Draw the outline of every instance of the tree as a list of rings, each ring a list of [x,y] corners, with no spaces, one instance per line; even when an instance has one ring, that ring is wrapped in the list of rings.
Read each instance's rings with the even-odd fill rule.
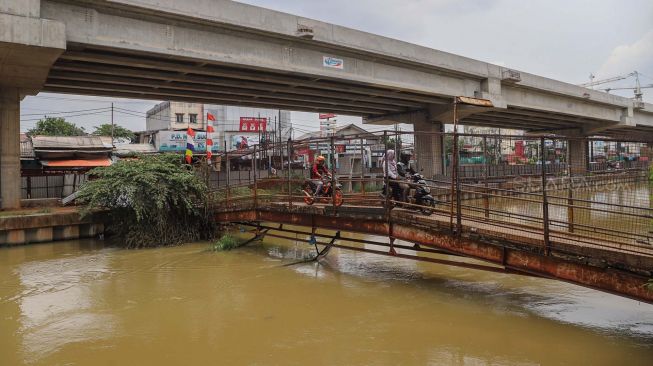
[[[38,121],[35,127],[27,131],[28,136],[42,135],[51,136],[81,136],[86,135],[84,128],[76,126],[74,123],[67,122],[64,118],[56,117],[46,117]]]
[[[212,236],[215,230],[204,209],[204,204],[208,198],[206,183],[187,166],[183,164],[179,155],[173,154],[139,156],[137,159],[119,161],[108,167],[96,168],[89,173],[95,178],[82,185],[77,201],[86,205],[84,215],[96,210],[109,210],[110,220],[109,231],[121,237],[128,248],[137,248],[178,244],[184,242],[194,241]]]
[[[124,138],[133,141],[136,135],[130,130],[118,125],[113,125],[113,134],[114,138]],[[99,126],[96,126],[93,135],[100,136],[112,136],[112,124],[103,124]]]
[[[402,140],[400,136],[399,136],[395,139],[394,137],[390,137],[386,136],[385,138],[382,138],[382,142],[384,143],[386,150],[391,149],[395,149],[396,146],[397,150],[401,151],[402,145]]]

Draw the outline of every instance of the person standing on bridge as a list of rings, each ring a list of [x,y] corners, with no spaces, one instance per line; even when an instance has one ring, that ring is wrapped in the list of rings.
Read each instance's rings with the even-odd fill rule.
[[[389,178],[389,184],[392,191],[392,199],[396,201],[402,201],[402,190],[397,180],[399,176],[397,168],[397,163],[395,159],[395,151],[389,148],[383,158],[382,164],[383,168],[384,176]],[[387,194],[387,190],[384,186],[384,194]],[[385,164],[387,159],[387,165]]]
[[[317,197],[321,196],[324,183],[323,181],[323,177],[328,177],[330,174],[325,164],[325,158],[322,156],[318,156],[315,161],[311,170],[311,178],[312,182],[316,185],[315,196]]]

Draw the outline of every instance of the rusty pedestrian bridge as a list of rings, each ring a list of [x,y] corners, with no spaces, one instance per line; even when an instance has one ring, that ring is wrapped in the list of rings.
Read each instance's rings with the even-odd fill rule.
[[[265,174],[267,161],[274,165],[274,159],[263,157],[263,147],[222,154],[222,162],[243,161],[243,156],[250,153],[249,168],[238,172],[240,183],[234,181],[236,170],[221,171],[218,176],[225,179],[211,182],[214,189],[210,212],[219,224],[247,226],[256,239],[264,236],[303,241],[315,246],[316,260],[326,255],[332,247],[480,270],[535,276],[563,281],[653,304],[653,291],[647,283],[653,278],[653,215],[648,178],[648,163],[624,165],[611,169],[589,166],[585,174],[573,175],[565,162],[542,164],[491,165],[488,160],[476,176],[470,172],[471,166],[455,162],[448,173],[426,180],[437,203],[428,216],[415,204],[396,201],[381,195],[381,188],[388,178],[371,173],[372,169],[354,174],[340,171],[331,165],[334,175],[342,185],[344,204],[338,208],[330,198],[310,205],[304,202],[303,182],[309,170],[295,164],[293,155],[303,147],[316,142],[312,140],[284,143],[287,155],[281,149],[276,176]],[[333,152],[337,151],[337,138],[322,140]],[[537,137],[541,143],[540,158],[550,144]],[[334,154],[328,157],[332,163],[339,155]],[[222,167],[234,168],[235,162]],[[361,233],[372,239],[361,239]],[[503,137],[502,143],[511,140]]]

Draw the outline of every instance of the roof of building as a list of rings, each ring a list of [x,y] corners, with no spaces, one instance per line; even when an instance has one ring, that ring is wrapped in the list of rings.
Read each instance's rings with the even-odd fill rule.
[[[338,128],[336,128],[334,135],[337,136],[343,136],[347,131],[346,135],[354,135],[359,134],[367,136],[367,138],[378,138],[378,136],[374,135],[370,132],[352,123]],[[297,140],[302,140],[312,138],[317,138],[321,137],[321,131],[314,131],[301,135]],[[352,130],[350,134],[348,130]]]
[[[86,149],[94,150],[96,149],[103,150],[112,148],[111,139],[110,137],[91,136],[34,136],[31,138],[34,150],[49,149],[62,149],[66,150],[71,149],[77,150]]]
[[[111,159],[107,158],[99,158],[95,159],[86,159],[48,160],[41,160],[40,162],[44,167],[57,168],[82,168],[103,167],[111,165]]]
[[[146,143],[141,144],[130,144],[116,145],[114,152],[115,155],[121,157],[128,156],[132,156],[138,154],[145,154],[156,153],[157,151],[153,145]]]

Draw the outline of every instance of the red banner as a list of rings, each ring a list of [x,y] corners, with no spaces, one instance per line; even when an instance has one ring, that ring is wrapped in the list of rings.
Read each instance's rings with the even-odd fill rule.
[[[256,132],[261,131],[265,132],[267,127],[267,118],[244,117],[240,117],[240,132]]]
[[[336,117],[336,115],[332,113],[320,113],[319,115],[319,119],[328,119]]]

